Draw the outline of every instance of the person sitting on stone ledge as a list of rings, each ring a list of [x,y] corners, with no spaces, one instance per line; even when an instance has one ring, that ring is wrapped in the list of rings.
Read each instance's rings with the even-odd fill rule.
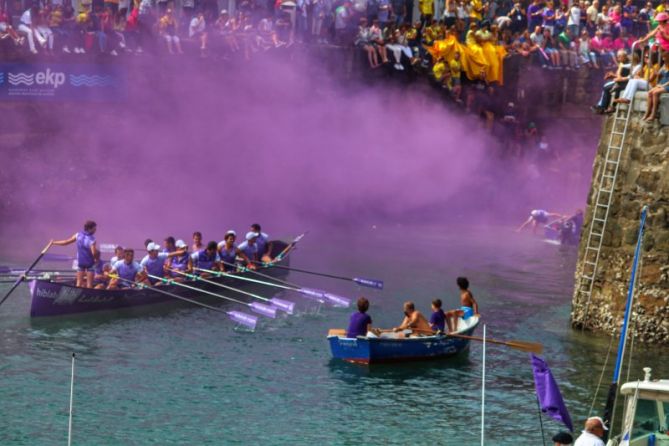
[[[644,121],[650,122],[658,118],[658,105],[660,101],[660,97],[662,94],[669,93],[669,52],[664,50],[662,56],[664,64],[658,74],[658,84],[648,92],[648,101],[646,113],[643,118]]]

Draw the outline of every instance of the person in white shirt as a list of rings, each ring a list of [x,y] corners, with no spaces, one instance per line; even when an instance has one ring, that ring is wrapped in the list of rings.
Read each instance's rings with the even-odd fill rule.
[[[567,24],[567,29],[571,29],[571,35],[574,37],[579,37],[580,33],[581,10],[578,4],[575,1],[569,10]]]
[[[31,53],[37,54],[37,50],[35,46],[35,30],[33,26],[33,16],[36,18],[38,15],[38,8],[34,6],[25,11],[21,16],[20,21],[18,28],[18,32],[24,35],[27,39],[29,47]]]
[[[200,48],[201,56],[205,56],[206,52],[207,46],[208,35],[206,31],[206,24],[203,12],[199,12],[196,16],[194,16],[190,22],[189,27],[189,38],[193,39],[196,38],[200,41]]]
[[[608,429],[601,417],[591,417],[586,420],[585,425],[585,429],[575,442],[573,446],[606,446],[602,439],[605,433]]]

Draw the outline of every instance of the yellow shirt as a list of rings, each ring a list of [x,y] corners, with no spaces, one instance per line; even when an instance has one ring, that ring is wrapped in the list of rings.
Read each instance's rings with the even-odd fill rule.
[[[470,18],[474,19],[478,21],[482,20],[483,5],[482,4],[481,0],[472,0],[470,4],[471,6],[470,14]]]
[[[449,66],[452,78],[460,78],[461,76],[461,64],[459,60],[453,59],[449,62]]]
[[[434,5],[433,0],[419,0],[419,7],[421,14],[426,15],[433,15],[434,13]]]
[[[441,80],[443,77],[446,70],[446,65],[443,61],[439,61],[434,65],[432,70],[434,75],[437,80]]]

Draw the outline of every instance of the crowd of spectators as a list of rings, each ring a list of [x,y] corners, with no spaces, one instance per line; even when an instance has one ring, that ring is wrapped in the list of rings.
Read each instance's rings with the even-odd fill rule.
[[[488,43],[504,49],[504,54],[519,54],[546,68],[575,69],[583,65],[595,68],[614,65],[616,51],[629,48],[636,37],[644,35],[653,28],[655,14],[669,9],[669,0],[662,3],[605,0],[539,0],[523,3],[510,0],[242,0],[223,3],[216,0],[129,0],[0,0],[0,39],[8,39],[32,53],[75,52],[99,52],[113,55],[123,52],[143,52],[149,42],[158,40],[166,53],[183,53],[182,41],[192,42],[202,55],[207,55],[209,51],[238,52],[249,58],[253,52],[291,45],[296,42],[330,43],[345,45],[354,43],[365,51],[371,68],[388,62],[399,71],[407,67],[400,62],[403,56],[412,63],[426,63],[429,55],[436,59],[443,58],[440,40],[452,46],[451,37],[466,48],[457,48],[465,73],[471,60],[478,64],[478,47]],[[470,72],[469,77],[478,76],[480,72]],[[227,7],[234,7],[234,13],[228,13]]]

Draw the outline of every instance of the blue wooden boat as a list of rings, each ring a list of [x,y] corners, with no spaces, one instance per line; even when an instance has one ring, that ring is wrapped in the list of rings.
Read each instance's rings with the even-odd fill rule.
[[[379,337],[373,336],[360,336],[356,338],[349,338],[344,335],[333,334],[328,336],[332,357],[353,363],[368,364],[413,361],[436,359],[456,355],[468,349],[470,340],[441,334],[437,335],[402,338],[398,338],[395,333],[383,334]],[[473,316],[466,320],[459,319],[457,334],[468,336],[472,335],[479,322],[479,316]]]
[[[61,316],[100,311],[118,310],[156,304],[175,302],[175,298],[149,288],[130,288],[113,290],[81,288],[74,286],[74,282],[62,282],[51,280],[36,279],[29,283],[32,300],[30,313],[30,317]],[[190,291],[176,285],[160,286],[161,290],[206,303],[220,302],[195,291]],[[237,288],[249,288],[249,282],[223,276],[210,278],[208,280]],[[287,270],[269,267],[258,270],[265,274],[278,278],[284,277],[288,274]],[[200,282],[185,281],[185,284],[202,289],[212,291],[217,291],[215,286]],[[277,255],[288,245],[282,241],[273,241],[273,250],[272,255]],[[289,259],[285,257],[277,264],[289,267]],[[244,272],[239,276],[249,275],[254,278],[252,273]]]

